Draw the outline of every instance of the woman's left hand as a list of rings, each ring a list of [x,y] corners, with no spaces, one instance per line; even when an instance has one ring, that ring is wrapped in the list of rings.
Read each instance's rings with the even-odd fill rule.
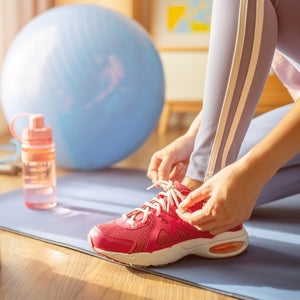
[[[214,235],[224,232],[241,224],[250,218],[257,199],[263,186],[255,176],[255,171],[247,170],[240,160],[221,170],[215,175],[208,180],[200,187],[190,193],[182,203],[177,211],[180,218],[189,223],[204,231],[208,231]],[[189,208],[201,201],[206,201],[202,209],[192,212]]]

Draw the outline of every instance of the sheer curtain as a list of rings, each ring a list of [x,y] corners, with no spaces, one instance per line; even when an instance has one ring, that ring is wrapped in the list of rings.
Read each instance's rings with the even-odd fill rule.
[[[0,69],[5,56],[11,42],[19,31],[25,25],[33,18],[37,15],[50,8],[54,6],[56,0],[0,0]],[[3,114],[0,100],[0,136],[7,133],[7,126]]]

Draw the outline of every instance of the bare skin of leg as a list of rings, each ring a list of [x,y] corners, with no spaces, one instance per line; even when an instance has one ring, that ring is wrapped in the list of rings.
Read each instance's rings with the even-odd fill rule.
[[[186,186],[192,191],[200,187],[203,183],[204,182],[196,180],[186,177],[185,177],[182,183]]]

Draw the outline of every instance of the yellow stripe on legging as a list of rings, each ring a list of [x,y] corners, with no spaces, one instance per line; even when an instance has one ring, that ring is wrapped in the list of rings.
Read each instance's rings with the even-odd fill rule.
[[[222,138],[224,134],[226,122],[227,121],[229,112],[238,75],[239,68],[241,60],[243,49],[246,30],[246,19],[247,14],[248,0],[240,0],[239,16],[238,27],[237,31],[237,35],[231,68],[228,82],[224,100],[217,129],[207,169],[205,180],[211,177],[214,173],[215,168],[217,159],[221,144]]]
[[[228,154],[232,145],[233,140],[244,109],[249,92],[253,79],[256,69],[258,59],[261,45],[262,33],[264,17],[264,1],[258,1],[256,3],[256,15],[254,35],[253,46],[249,66],[243,88],[234,118],[232,122],[228,136],[225,145],[223,152],[221,164],[221,168],[225,167]]]

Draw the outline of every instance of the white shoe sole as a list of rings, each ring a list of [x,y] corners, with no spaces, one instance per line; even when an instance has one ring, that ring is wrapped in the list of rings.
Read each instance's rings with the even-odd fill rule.
[[[147,252],[129,254],[125,253],[106,251],[93,246],[91,241],[89,241],[90,245],[96,253],[118,262],[126,264],[144,267],[151,266],[160,266],[172,263],[188,255],[195,255],[210,258],[223,258],[236,256],[244,252],[249,244],[249,240],[247,232],[243,227],[241,230],[232,232],[226,232],[209,239],[203,238],[188,240],[164,249],[155,251],[151,253]]]

